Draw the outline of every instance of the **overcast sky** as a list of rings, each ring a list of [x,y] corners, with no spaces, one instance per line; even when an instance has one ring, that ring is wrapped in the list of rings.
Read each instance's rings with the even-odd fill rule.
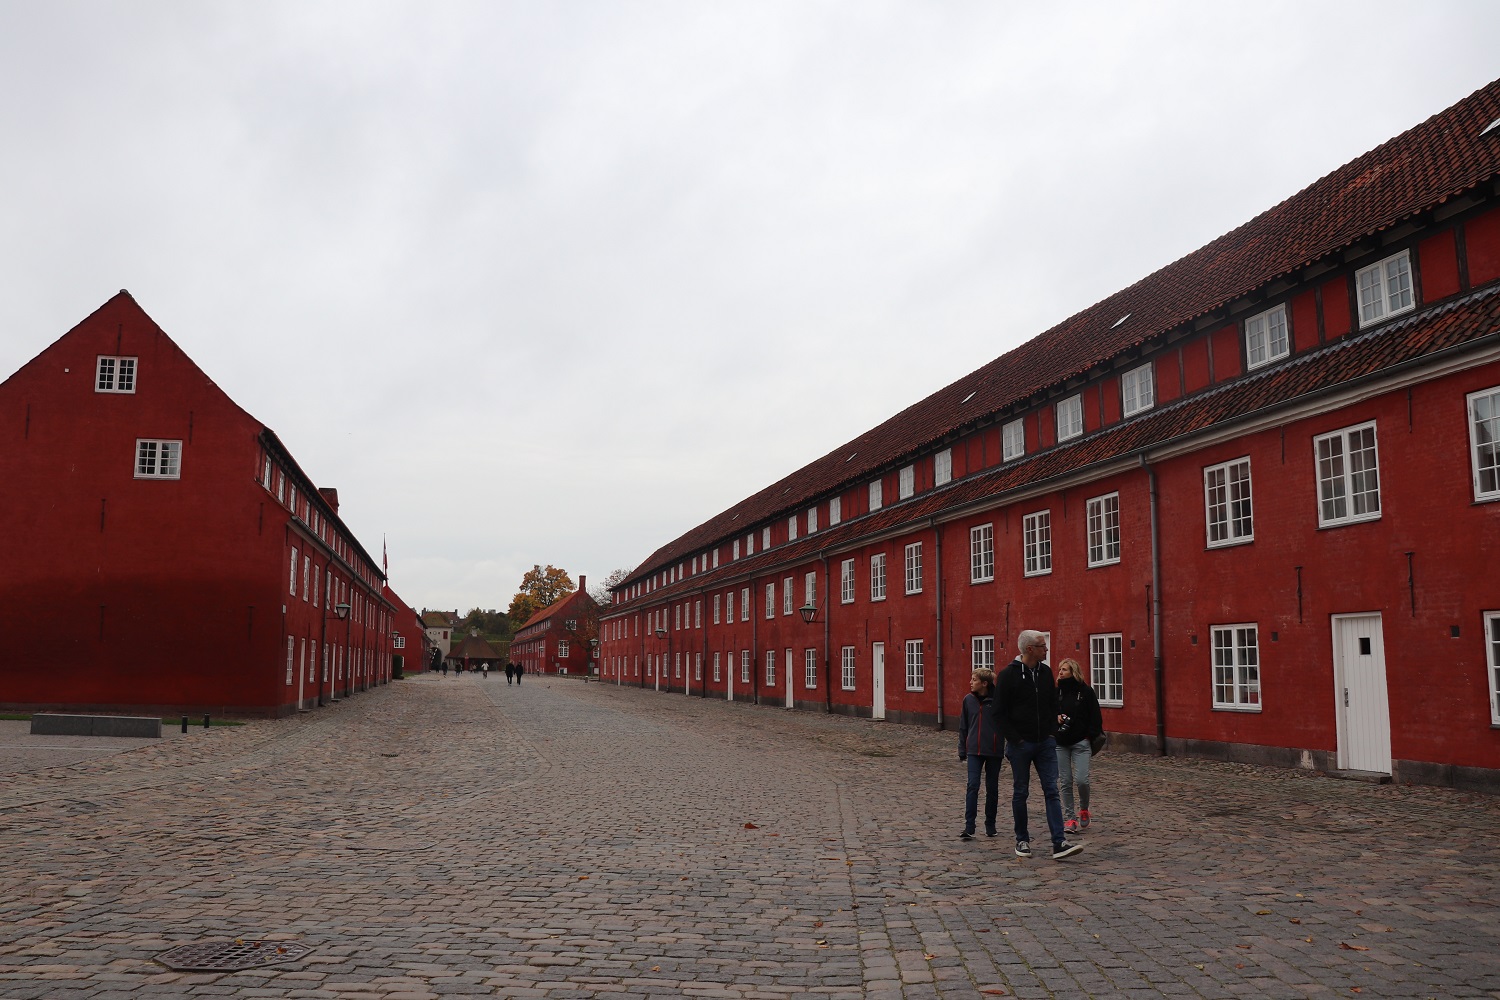
[[[601,578],[1085,306],[1189,252],[1486,83],[1500,71],[1500,3],[1336,3],[585,2],[0,2],[0,379],[7,376],[123,287],[233,399],[277,432],[317,484],[339,488],[344,518],[372,553],[388,538],[392,586],[417,608],[504,607],[533,562]]]

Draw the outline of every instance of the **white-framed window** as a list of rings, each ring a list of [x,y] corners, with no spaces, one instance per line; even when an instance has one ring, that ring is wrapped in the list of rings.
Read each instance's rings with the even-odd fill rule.
[[[1052,550],[1050,534],[1050,509],[1032,513],[1023,517],[1023,574],[1028,577],[1050,573],[1052,568]]]
[[[765,618],[770,619],[774,617],[775,601],[775,586],[774,582],[770,582],[765,585]],[[790,580],[789,577],[786,581],[788,593],[790,590]]]
[[[922,542],[906,544],[904,552],[905,570],[905,593],[909,595],[922,592],[923,587]]]
[[[1408,251],[1403,252],[1356,271],[1356,281],[1361,327],[1411,310],[1415,307]]]
[[[765,659],[765,683],[767,687],[773,687],[776,683],[776,671],[777,659],[775,650],[767,649]]]
[[[762,530],[761,547],[762,551],[769,549],[772,544],[772,531],[769,526],[765,526]],[[750,550],[753,552],[753,542]]]
[[[673,663],[673,678],[680,678],[682,675],[682,669],[681,665],[682,657],[682,652],[674,652]]]
[[[818,511],[817,507],[812,507],[806,513],[806,530],[808,534],[812,534],[818,530]]]
[[[740,541],[737,537],[734,541],[734,558],[738,559],[740,556]]]
[[[1500,612],[1485,612],[1484,617],[1486,654],[1488,667],[1492,721],[1492,725],[1500,725]]]
[[[404,635],[396,634],[393,638],[393,648],[398,649],[404,649],[406,644],[405,637]]]
[[[569,658],[570,652],[570,640],[559,640],[557,644],[557,656],[560,658]]]
[[[792,614],[794,606],[793,597],[793,577],[786,577],[783,581],[783,602],[782,613],[784,616]]]
[[[698,572],[699,561],[698,556],[695,555],[692,559],[691,568],[691,573],[696,576]]]
[[[1469,394],[1467,398],[1475,501],[1485,501],[1500,499],[1500,387]]]
[[[899,478],[899,499],[905,499],[911,497],[914,493],[914,466],[909,465],[900,469]]]
[[[726,598],[726,620],[732,623],[735,618],[735,596],[733,591],[728,591],[725,596]]]
[[[1250,458],[1243,457],[1222,464],[1206,467],[1204,471],[1207,536],[1208,547],[1220,547],[1253,541],[1253,519]]]
[[[1123,639],[1121,633],[1090,635],[1090,670],[1091,684],[1101,705],[1123,708]]]
[[[787,531],[788,542],[793,541],[797,538],[798,528],[798,518],[794,515],[787,519]]]
[[[286,684],[288,686],[292,685],[293,675],[293,668],[295,645],[295,638],[291,636],[287,636]]]
[[[1081,395],[1075,395],[1058,402],[1055,412],[1056,416],[1057,440],[1060,442],[1081,436],[1083,432],[1082,407]]]
[[[851,691],[855,689],[856,681],[856,662],[854,646],[843,646],[841,650],[841,690]]]
[[[740,621],[749,621],[751,610],[750,593],[750,589],[748,586],[741,589],[741,608]]]
[[[310,600],[310,596],[313,567],[310,554],[305,554],[303,558],[302,579],[302,598],[305,603]]]
[[[829,500],[829,523],[830,527],[841,523],[841,497],[834,497]]]
[[[746,649],[741,651],[740,678],[740,683],[745,684],[750,683],[751,662],[751,654],[750,650]]]
[[[1213,666],[1213,708],[1226,709],[1259,711],[1261,707],[1257,624],[1247,623],[1211,627]]]
[[[994,669],[994,635],[989,635],[971,636],[971,671],[983,668]]]
[[[674,631],[681,630],[682,606],[680,605],[674,605]]]
[[[882,481],[877,479],[871,482],[868,487],[869,505],[869,509],[872,513],[882,508]]]
[[[924,640],[920,639],[906,640],[906,691],[923,691],[925,684],[924,649]]]
[[[289,595],[293,597],[297,597],[298,586],[299,564],[299,549],[293,546],[291,549],[290,568],[289,587]]]
[[[1092,567],[1118,563],[1121,555],[1121,546],[1119,512],[1119,496],[1117,492],[1090,499],[1087,503],[1087,527],[1088,565]]]
[[[694,655],[694,680],[701,682],[703,673],[703,654],[697,651]]]
[[[271,489],[272,475],[272,461],[268,456],[265,460],[264,465],[262,484],[265,489],[269,491]]]
[[[810,571],[804,574],[804,606],[814,604],[816,595],[816,571]]]
[[[1318,523],[1320,527],[1378,519],[1381,515],[1375,421],[1372,421],[1316,437],[1314,442],[1319,491]]]
[[[1154,389],[1153,366],[1148,363],[1122,374],[1120,379],[1123,413],[1127,417],[1154,407]]]
[[[722,595],[716,594],[714,596],[714,623],[715,625],[719,624],[719,597]]]
[[[702,629],[702,600],[697,598],[694,602],[694,629]]]
[[[711,559],[712,568],[718,569],[720,562],[720,552],[717,546],[712,550]]]
[[[870,601],[883,601],[886,596],[886,553],[879,553],[871,556],[870,561]]]
[[[713,653],[713,682],[720,683],[722,679],[721,666],[721,652],[717,651]]]
[[[941,486],[951,481],[952,477],[952,457],[951,448],[941,450],[934,455],[934,486]]]
[[[96,392],[105,393],[134,393],[137,358],[133,357],[105,356],[98,356],[96,371]]]
[[[988,582],[994,580],[994,562],[993,523],[989,523],[971,528],[971,583]]]
[[[1281,304],[1244,320],[1244,332],[1248,370],[1252,370],[1289,356],[1290,344],[1285,304]]]
[[[804,687],[810,690],[817,688],[817,663],[816,650],[808,647],[804,652]]]
[[[842,561],[840,571],[841,593],[841,603],[848,604],[855,602],[855,572],[854,568],[855,560],[851,558]]]
[[[179,479],[181,466],[181,441],[160,439],[136,439],[135,478]]]
[[[1002,430],[1002,460],[1009,462],[1025,455],[1025,446],[1024,418],[1017,418],[1004,424]]]

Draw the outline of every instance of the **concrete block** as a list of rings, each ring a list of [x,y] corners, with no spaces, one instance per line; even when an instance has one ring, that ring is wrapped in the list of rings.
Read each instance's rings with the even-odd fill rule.
[[[50,714],[34,714],[31,720],[31,734],[36,735],[70,735],[112,737],[161,738],[161,719],[156,717]]]

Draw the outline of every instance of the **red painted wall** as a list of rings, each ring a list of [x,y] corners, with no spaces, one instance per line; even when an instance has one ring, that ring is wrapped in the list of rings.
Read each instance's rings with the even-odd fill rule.
[[[1424,301],[1430,302],[1456,294],[1460,291],[1459,270],[1454,232],[1450,230],[1425,239],[1418,244],[1418,256],[1422,286],[1422,296]]]
[[[1493,209],[1465,223],[1466,254],[1470,284],[1476,286],[1500,278],[1500,209]]]
[[[1331,341],[1350,333],[1350,322],[1349,281],[1347,276],[1341,276],[1322,285],[1320,289],[1324,321],[1324,341]]]

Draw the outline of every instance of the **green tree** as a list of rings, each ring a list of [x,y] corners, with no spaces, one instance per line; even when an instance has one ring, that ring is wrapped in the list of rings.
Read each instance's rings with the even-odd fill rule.
[[[537,564],[524,575],[519,589],[513,598],[508,610],[512,631],[519,630],[532,615],[576,590],[575,585],[567,572],[549,564],[544,568]]]

